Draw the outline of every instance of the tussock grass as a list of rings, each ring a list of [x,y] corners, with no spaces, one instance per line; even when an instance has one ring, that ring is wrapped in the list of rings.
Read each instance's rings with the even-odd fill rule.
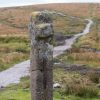
[[[57,16],[54,18],[54,22],[53,22],[55,33],[61,33],[65,35],[72,35],[82,32],[85,27],[86,23],[83,19],[74,19],[67,17],[62,18],[62,17]]]
[[[94,25],[92,25],[90,32],[90,33],[86,34],[88,35],[83,36],[76,42],[74,46],[77,47],[91,48],[98,50],[100,50],[100,19],[94,19],[96,20],[92,20],[94,21]]]
[[[2,71],[14,65],[15,64],[27,59],[28,58],[28,54],[26,54],[15,52],[11,52],[13,53],[0,54],[1,55],[0,62],[0,71]]]
[[[95,83],[94,81],[91,81],[90,76],[86,75],[81,75],[77,73],[73,72],[67,72],[61,69],[55,69],[54,72],[54,80],[62,85],[62,91],[58,91],[62,94],[61,95],[65,96],[72,95],[81,97],[85,98],[84,97],[90,98],[94,97],[98,97],[98,93],[99,93]],[[91,74],[92,76],[92,73]]]
[[[100,67],[100,54],[98,53],[100,50],[100,36],[99,32],[100,34],[100,28],[99,30],[100,26],[100,22],[99,18],[95,18],[94,20],[93,18],[94,24],[94,26],[93,24],[90,31],[91,32],[79,38],[73,46],[73,48],[66,53],[65,54],[61,59],[63,62],[72,63],[77,64],[75,63],[80,64],[84,64],[88,66],[96,67]]]
[[[10,36],[6,36],[4,37],[0,37],[0,71],[2,71],[14,65],[15,64],[27,59],[28,59],[29,55],[30,48],[29,43],[29,39],[26,37],[18,37],[14,36],[16,37]]]
[[[93,52],[83,51],[85,50],[82,51],[78,49],[78,51],[73,51],[66,53],[62,56],[60,57],[60,61],[65,63],[69,63],[80,64],[86,65],[92,67],[100,67],[100,54]]]
[[[0,43],[28,43],[29,41],[29,39],[28,38],[23,36],[24,37],[20,36],[21,37],[13,36],[8,36],[4,37],[0,36]]]
[[[54,82],[57,82],[61,84],[62,88],[60,89],[54,89],[53,93],[54,95],[54,96],[53,100],[62,100],[60,99],[69,100],[85,100],[83,99],[88,100],[99,100],[99,98],[97,94],[98,94],[98,90],[95,87],[96,84],[91,81],[88,76],[81,76],[80,74],[76,73],[71,73],[67,72],[62,69],[56,68],[58,69],[54,69]],[[7,100],[9,99],[14,100],[31,100],[30,85],[29,80],[29,76],[25,77],[23,77],[21,78],[21,82],[18,84],[12,84],[7,87],[4,89],[0,90],[0,99]]]
[[[90,80],[95,83],[98,84],[100,83],[100,74],[95,72],[96,71],[89,71],[88,74],[87,74]]]

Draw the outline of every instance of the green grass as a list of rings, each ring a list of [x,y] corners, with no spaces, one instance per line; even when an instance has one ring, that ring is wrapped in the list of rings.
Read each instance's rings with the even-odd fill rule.
[[[18,90],[6,90],[1,93],[0,91],[0,100],[30,100],[30,95],[29,90],[25,90],[27,91],[20,89],[16,89]]]
[[[84,98],[76,96],[70,95],[66,97],[65,96],[65,100],[99,100],[100,98]]]
[[[2,92],[0,92],[0,100],[31,100],[31,94],[29,89],[25,90],[21,89],[18,89],[14,90],[6,90]],[[55,92],[54,91],[54,96],[53,100],[61,100],[60,97],[59,93]]]
[[[29,77],[23,77],[22,79],[21,77],[21,82],[18,84],[12,84],[7,87],[4,89],[0,90],[0,100],[31,100],[31,95],[30,90],[29,86],[30,88],[29,81]],[[65,84],[66,84],[67,81],[69,84],[72,84],[68,82],[74,82],[75,85],[75,82],[80,82],[82,79],[84,85],[84,76],[79,75],[81,74],[75,73],[70,73],[58,68],[56,69],[54,69],[54,82],[58,82],[62,84],[62,83]],[[61,100],[61,98],[64,98],[64,100],[99,100],[100,98],[98,96],[94,96],[90,97],[86,96],[85,97],[83,96],[79,96],[72,94],[65,94],[64,90],[63,89],[63,88],[59,89],[55,89],[53,93],[54,97],[53,96],[53,100]],[[86,78],[88,82],[88,77],[85,76],[85,80]],[[90,84],[89,81],[88,84]],[[77,93],[77,90],[76,91]]]
[[[29,83],[29,77],[23,77],[22,79],[21,77],[21,82],[20,83],[16,85],[17,84],[12,84],[7,87],[7,88],[0,90],[0,100],[31,100],[31,95],[30,90],[29,86],[30,88]],[[60,100],[60,97],[59,92],[55,91],[54,92],[54,100]]]
[[[57,69],[54,69],[54,77],[53,75],[54,79],[54,82],[57,82],[61,84],[62,86],[61,91],[60,89],[60,93],[64,95],[65,97],[69,95],[73,95],[77,97],[86,98],[96,98],[94,97],[98,98],[99,92],[98,88],[96,87],[100,82],[100,81],[97,81],[96,82],[94,81],[98,79],[97,78],[99,79],[97,80],[100,80],[99,74],[97,77],[97,75],[97,74],[93,72],[88,72],[88,74],[84,75],[80,75],[79,73],[75,72],[68,72],[63,69],[59,68],[55,68]],[[92,80],[91,78],[92,75]]]
[[[17,43],[15,42],[20,43],[28,43],[29,41],[30,40],[26,37],[15,37],[11,36],[8,36],[4,37],[0,37],[0,43]]]
[[[28,90],[16,89],[18,90],[7,90],[1,93],[0,91],[0,100],[31,100],[30,90],[26,89]],[[64,97],[64,100],[99,100],[100,98],[95,98],[97,97],[93,98],[84,98],[76,96],[71,95],[67,95],[69,96]],[[58,92],[54,92],[54,96],[53,100],[61,100],[61,97],[59,93]]]

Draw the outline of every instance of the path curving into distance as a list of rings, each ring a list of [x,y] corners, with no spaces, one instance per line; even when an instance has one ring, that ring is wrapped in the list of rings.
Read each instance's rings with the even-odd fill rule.
[[[9,85],[10,84],[15,83],[19,83],[20,82],[20,78],[25,76],[29,75],[29,72],[30,60],[26,60],[28,61],[25,61],[15,65],[8,69],[4,71],[0,72],[0,87],[4,87]],[[79,33],[70,38],[65,40],[65,44],[61,46],[54,47],[53,57],[55,57],[59,55],[63,54],[64,51],[70,49],[75,41],[77,41],[75,40],[81,36],[85,35],[85,34],[89,33],[91,25],[93,24],[93,21],[89,19],[85,19],[89,22],[88,23],[82,33]]]
[[[88,21],[88,23],[82,33],[79,33],[70,38],[65,40],[65,44],[60,46],[54,47],[54,57],[58,56],[59,55],[63,54],[64,51],[70,49],[78,37],[79,39],[79,37],[84,35],[88,33],[89,33],[91,25],[93,24],[93,21],[89,19],[84,19]]]

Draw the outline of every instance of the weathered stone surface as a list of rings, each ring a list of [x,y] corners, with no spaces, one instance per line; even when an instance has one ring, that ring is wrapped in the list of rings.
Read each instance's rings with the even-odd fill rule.
[[[37,71],[32,71],[31,74],[30,78],[31,80],[31,90],[32,100],[44,100],[42,99],[43,97],[43,83],[42,85],[43,81],[43,73],[39,70],[35,70]]]
[[[51,14],[48,12],[43,11],[41,12],[36,12],[32,13],[30,25],[29,23],[29,29],[31,44],[31,66],[30,64],[31,68],[30,70],[31,72],[31,88],[32,100],[53,100],[53,70],[52,72],[53,66],[53,47],[52,43],[53,39],[53,30]]]

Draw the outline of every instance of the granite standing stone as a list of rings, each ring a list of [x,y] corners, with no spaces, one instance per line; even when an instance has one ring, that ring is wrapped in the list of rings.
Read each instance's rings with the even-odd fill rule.
[[[30,67],[31,74],[31,78],[30,76],[31,82],[31,92],[32,100],[53,100],[53,44],[52,46],[53,38],[53,29],[52,20],[52,16],[49,12],[45,11],[40,11],[42,12],[33,12],[31,16],[29,27],[30,38],[31,42],[31,51],[30,56],[31,62],[30,64],[31,68]]]

